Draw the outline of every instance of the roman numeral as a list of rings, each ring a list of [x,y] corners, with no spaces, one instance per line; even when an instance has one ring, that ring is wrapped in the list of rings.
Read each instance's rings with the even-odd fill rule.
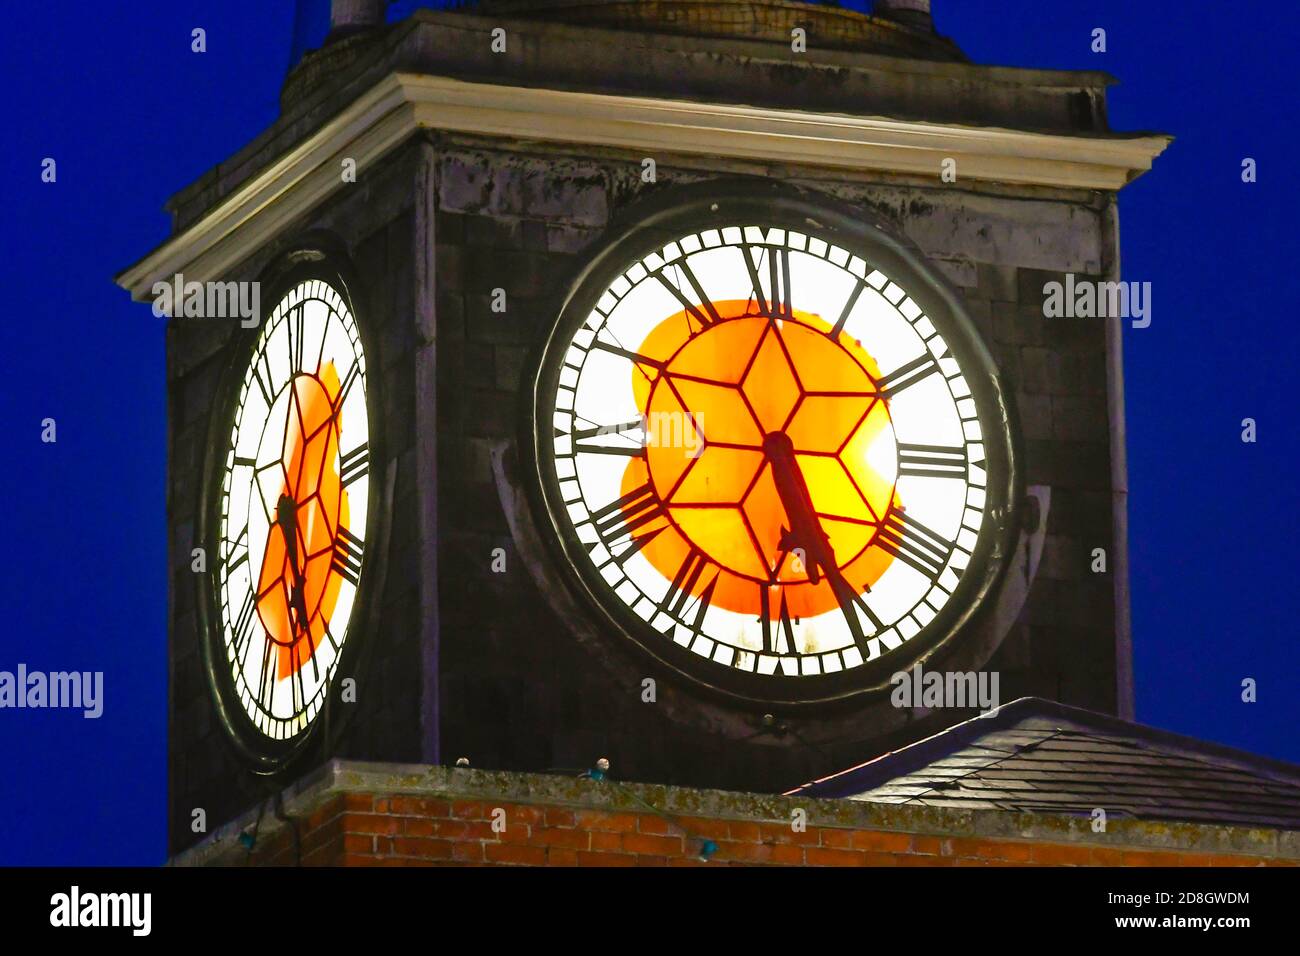
[[[269,634],[265,638],[263,659],[261,663],[257,701],[261,708],[269,712],[274,692],[274,680],[269,678],[275,671],[275,646]]]
[[[337,415],[347,400],[353,385],[358,379],[361,373],[359,361],[354,361],[350,367],[348,372],[340,387],[338,395],[334,404],[334,414]]]
[[[880,379],[877,384],[881,395],[889,398],[940,370],[933,356],[928,352],[906,364]]]
[[[611,551],[609,559],[597,567],[602,570],[611,563],[616,563],[621,569],[628,559],[640,551],[660,534],[665,529],[661,527],[652,530],[638,537],[631,538],[631,543],[622,551],[616,554]],[[595,549],[596,544],[592,543],[586,546],[589,552]]]
[[[320,680],[321,674],[316,650],[317,646],[311,633],[310,620],[307,625],[303,629],[303,634],[306,640],[309,653],[309,659],[313,668],[313,676],[316,681]],[[303,692],[304,706],[306,701],[305,688]],[[300,668],[304,662],[298,661]]]
[[[232,540],[227,540],[227,552],[225,560],[225,572],[227,577],[249,558],[248,543],[248,527],[247,522],[242,531]]]
[[[937,580],[953,551],[954,543],[945,539],[916,520],[897,510],[891,510],[881,525],[874,543],[884,550],[921,573],[932,581]]]
[[[778,317],[793,318],[791,282],[789,260],[789,250],[783,246],[777,255],[774,249],[769,255],[769,278],[771,294],[770,306],[771,314]]]
[[[645,457],[645,447],[587,445],[575,448],[575,453],[584,453],[631,457]]]
[[[304,370],[305,331],[304,326],[304,310],[302,304],[292,308],[286,318],[286,327],[291,365],[291,373],[299,372]]]
[[[264,348],[259,354],[251,370],[253,378],[269,410],[273,404],[269,384],[272,380],[267,352]]]
[[[702,573],[710,563],[704,554],[695,548],[691,548],[675,575],[659,605],[660,610],[680,618]],[[718,576],[716,573],[713,579],[701,594],[699,608],[696,615],[696,633],[702,622],[704,613],[709,605]]]
[[[689,627],[692,633],[697,636],[701,633],[705,616],[711,604],[711,600],[720,575],[716,572],[713,578],[700,594],[694,618]]]
[[[342,486],[346,487],[357,480],[367,476],[370,462],[369,455],[368,443],[363,443],[340,458],[339,473]]]
[[[873,629],[873,634],[883,630],[884,624],[866,603],[862,594],[855,590],[838,570],[833,573],[827,573],[826,577],[852,635],[856,646],[865,654],[868,650],[867,643],[869,635],[863,629],[859,611],[867,620]]]
[[[652,487],[648,483],[637,488],[593,513],[584,523],[590,522],[606,547],[613,551],[613,544],[648,523],[662,516],[663,505]]]
[[[258,619],[256,615],[256,597],[252,588],[246,591],[238,613],[232,623],[235,656],[241,660],[246,656],[248,648],[251,644],[250,640],[255,630],[254,626]]]
[[[324,622],[324,632],[332,647],[336,655],[340,652],[340,645],[332,633],[329,622]]]
[[[777,646],[778,632],[773,623],[780,624],[780,633],[784,634],[787,654],[797,653],[794,641],[793,629],[785,589],[781,587],[781,597],[777,622],[772,622],[770,605],[770,585],[760,584],[759,589],[760,616],[765,652],[773,654],[781,653]]]
[[[745,246],[742,252],[749,274],[754,298],[760,314],[774,318],[789,318],[793,316],[790,282],[789,250],[785,248]],[[771,293],[765,293],[755,258],[755,251],[759,262],[765,255],[767,259],[768,287]]]
[[[703,328],[720,321],[720,317],[695,275],[684,259],[665,266],[654,274],[659,282],[678,299],[688,313],[699,322]],[[666,274],[669,269],[673,269],[685,278],[698,300],[699,306],[685,295],[679,287],[668,279]]]
[[[334,553],[331,568],[354,586],[358,586],[362,564],[364,545],[363,541],[346,528],[340,527],[339,532],[334,544]]]
[[[647,357],[643,355],[597,339],[592,343],[592,347],[613,354],[623,357],[638,365],[644,365],[659,370],[664,369],[664,363]]]
[[[845,326],[847,319],[858,301],[866,286],[866,280],[859,278],[829,336],[833,340],[837,341]]]
[[[964,446],[942,446],[899,443],[897,447],[898,451],[898,476],[905,476],[951,478],[965,479],[967,475],[967,464]]]
[[[761,248],[746,246],[741,249],[741,254],[749,274],[752,292],[752,297],[761,315],[769,315],[768,306],[751,250],[758,251],[761,257],[762,253]]]
[[[289,648],[291,671],[291,712],[298,715],[306,706],[307,698],[304,675],[305,665],[302,640],[295,640]],[[314,642],[311,636],[309,624],[303,624],[302,633],[306,642],[310,660],[313,666],[313,675],[315,680],[320,681],[320,672]]]
[[[638,419],[626,423],[577,429],[572,432],[574,443],[574,454],[585,453],[616,455],[631,457],[644,457],[645,453],[644,439],[640,440],[635,446],[599,444],[585,440],[606,435],[625,437],[627,432],[644,429],[643,420]]]
[[[291,713],[298,714],[303,709],[305,698],[305,688],[302,677],[302,671],[299,648],[299,644],[296,640],[289,646],[291,677]]]

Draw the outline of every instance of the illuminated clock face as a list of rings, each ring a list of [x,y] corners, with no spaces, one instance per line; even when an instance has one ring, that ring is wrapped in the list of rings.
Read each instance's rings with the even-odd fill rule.
[[[654,244],[627,243],[573,300],[546,352],[537,399],[538,466],[547,512],[572,570],[587,593],[636,644],[706,683],[754,698],[798,701],[843,695],[876,671],[942,639],[977,597],[962,592],[975,564],[985,562],[991,534],[990,470],[1003,473],[1004,442],[986,437],[984,422],[1000,413],[982,396],[990,368],[959,359],[955,340],[971,354],[970,333],[949,315],[928,314],[913,295],[916,275],[894,274],[865,247],[821,230],[810,217],[796,227],[755,216],[730,219],[715,214],[708,223],[658,234]]]
[[[369,440],[366,365],[356,325],[345,298],[330,284],[313,278],[293,286],[264,321],[241,385],[220,479],[216,583],[222,659],[214,664],[227,679],[221,683],[258,734],[272,741],[289,741],[303,733],[320,711],[346,644],[355,639],[353,613],[364,572],[369,502]]]

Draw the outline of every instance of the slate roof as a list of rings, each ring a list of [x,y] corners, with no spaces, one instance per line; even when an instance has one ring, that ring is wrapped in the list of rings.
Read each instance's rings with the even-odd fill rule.
[[[907,747],[792,790],[790,794],[941,807],[1089,815],[1098,806],[1114,817],[1300,830],[1300,766],[1036,698],[1022,698]]]

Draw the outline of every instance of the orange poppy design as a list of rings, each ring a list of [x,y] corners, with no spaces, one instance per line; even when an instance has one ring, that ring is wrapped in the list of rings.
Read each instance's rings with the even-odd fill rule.
[[[698,596],[710,587],[709,603],[735,612],[759,615],[778,589],[793,618],[812,617],[838,607],[833,578],[862,593],[880,578],[894,558],[871,542],[890,507],[899,505],[895,490],[896,446],[888,407],[876,384],[882,375],[874,359],[855,341],[839,335],[820,316],[795,310],[779,319],[754,314],[750,301],[713,302],[719,321],[695,332],[685,311],[668,317],[654,328],[635,351],[655,363],[633,368],[633,390],[649,432],[644,457],[630,459],[622,480],[623,495],[649,484],[663,505],[660,516],[637,529],[645,558],[681,591]],[[722,569],[716,576],[681,572],[698,565],[699,552]]]
[[[340,432],[337,410],[341,382],[331,361],[315,375],[298,375],[292,385],[281,462],[284,480],[268,536],[257,590],[257,611],[263,627],[277,647],[277,680],[290,676],[309,661],[324,637],[339,595],[342,578],[333,567],[340,530],[349,526],[348,495],[342,484],[337,464]]]

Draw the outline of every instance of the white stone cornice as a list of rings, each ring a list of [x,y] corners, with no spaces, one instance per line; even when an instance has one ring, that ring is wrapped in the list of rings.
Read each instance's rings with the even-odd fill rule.
[[[242,184],[195,223],[118,276],[116,281],[140,301],[149,299],[154,282],[180,274],[199,281],[223,277],[234,265],[275,236],[285,225],[341,187],[341,159],[351,156],[361,171],[419,128],[528,140],[621,148],[648,155],[687,154],[846,169],[873,170],[938,178],[943,158],[955,158],[959,180],[1115,191],[1143,173],[1170,142],[1169,136],[1102,137],[1070,136],[746,106],[496,85],[414,74],[391,74],[308,138]]]

